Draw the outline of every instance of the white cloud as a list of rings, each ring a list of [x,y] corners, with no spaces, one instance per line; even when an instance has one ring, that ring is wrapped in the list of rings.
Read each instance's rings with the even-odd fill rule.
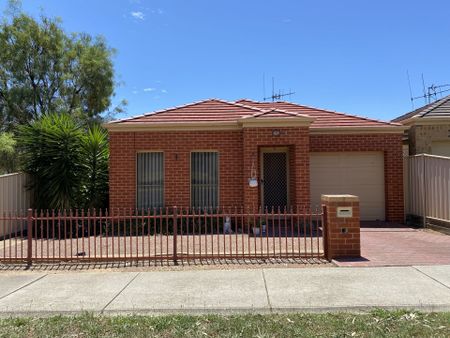
[[[133,90],[132,93],[134,94],[138,94],[138,91],[137,90]]]
[[[145,14],[143,12],[137,11],[135,12],[131,12],[130,14],[135,18],[141,20],[145,20]]]
[[[169,92],[165,89],[163,89],[162,88],[161,93],[167,93]]]
[[[149,87],[147,88],[142,89],[145,91],[143,92],[150,92],[155,91],[155,88]]]

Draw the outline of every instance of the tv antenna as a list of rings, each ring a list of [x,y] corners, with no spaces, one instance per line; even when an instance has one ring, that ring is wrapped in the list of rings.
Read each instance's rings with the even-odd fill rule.
[[[442,85],[431,84],[430,86],[426,86],[423,74],[422,75],[422,85],[423,95],[413,97],[411,87],[409,76],[409,73],[407,72],[410,91],[410,101],[414,110],[414,102],[419,99],[424,99],[426,105],[442,97],[442,93],[450,92],[450,84],[440,84]]]
[[[289,97],[290,98],[296,92],[292,92],[290,89],[288,92],[283,92],[282,90],[278,90],[278,92],[275,91],[275,81],[273,76],[272,79],[272,93],[270,96],[266,97],[265,94],[265,76],[263,73],[263,90],[264,94],[263,101],[271,100],[272,102],[279,101],[283,98],[285,97]]]

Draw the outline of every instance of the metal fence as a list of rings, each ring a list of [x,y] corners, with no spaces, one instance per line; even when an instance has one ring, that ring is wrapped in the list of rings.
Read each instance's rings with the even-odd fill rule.
[[[323,213],[321,209],[314,212],[299,209],[279,210],[259,210],[253,212],[239,208],[202,209],[182,208],[144,210],[116,209],[111,212],[91,210],[85,211],[64,211],[60,212],[28,210],[28,214],[4,213],[0,219],[7,224],[16,223],[20,225],[0,243],[0,263],[63,262],[87,262],[172,260],[233,259],[300,258],[325,258],[323,232]]]
[[[421,218],[424,226],[428,221],[433,221],[450,223],[450,158],[424,154],[404,157],[404,168],[405,208],[407,216],[417,216]]]
[[[28,176],[24,173],[13,173],[13,174],[0,175],[0,215],[7,210],[27,210],[31,204],[31,194],[26,186],[28,182]],[[0,220],[0,240],[4,235],[9,235],[10,231],[15,231],[19,228],[19,224],[8,224],[8,226]]]

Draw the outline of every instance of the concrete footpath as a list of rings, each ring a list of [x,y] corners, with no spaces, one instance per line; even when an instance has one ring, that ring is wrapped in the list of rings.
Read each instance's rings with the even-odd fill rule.
[[[25,272],[0,272],[0,316],[71,314],[87,311],[97,313],[113,314],[144,313],[151,314],[174,313],[213,313],[308,311],[362,311],[374,308],[403,308],[427,311],[450,311],[450,265],[438,266],[382,267],[340,268],[293,268],[171,271],[143,272],[114,272],[108,271],[47,273]]]

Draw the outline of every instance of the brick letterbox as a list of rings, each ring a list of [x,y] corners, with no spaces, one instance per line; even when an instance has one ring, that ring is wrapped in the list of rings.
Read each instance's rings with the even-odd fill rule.
[[[324,230],[325,252],[326,258],[331,259],[347,257],[360,257],[361,252],[360,235],[360,221],[359,198],[353,195],[322,195],[321,200],[324,207],[324,220],[325,226]]]

